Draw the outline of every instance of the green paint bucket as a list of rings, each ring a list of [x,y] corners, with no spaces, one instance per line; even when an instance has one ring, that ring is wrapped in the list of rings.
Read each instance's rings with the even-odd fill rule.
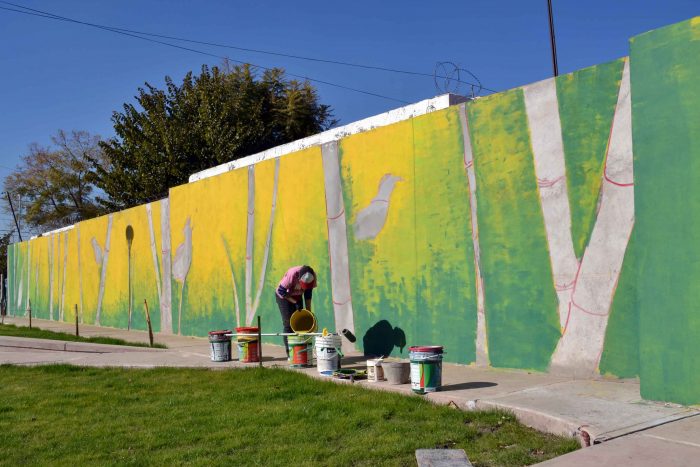
[[[411,369],[411,387],[414,392],[420,394],[437,391],[441,388],[443,348],[442,346],[414,346],[409,348],[409,354]]]

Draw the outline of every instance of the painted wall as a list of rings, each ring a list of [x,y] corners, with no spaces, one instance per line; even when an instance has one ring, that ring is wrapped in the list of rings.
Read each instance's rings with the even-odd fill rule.
[[[353,330],[366,354],[407,356],[409,344],[444,344],[447,361],[554,372],[584,377],[600,374],[641,379],[643,397],[687,403],[700,403],[700,363],[693,357],[700,349],[700,316],[694,307],[698,270],[693,252],[698,244],[693,191],[700,181],[700,122],[699,55],[700,21],[695,19],[633,38],[630,57],[360,132],[323,139],[278,158],[253,157],[257,162],[172,188],[168,199],[78,224],[72,228],[10,247],[10,313],[24,314],[30,298],[35,316],[72,321],[75,307],[84,322],[143,329],[143,299],[151,304],[156,330],[202,336],[209,330],[254,324],[257,315],[273,330],[281,326],[273,291],[288,266],[310,263],[318,273],[319,285],[314,294],[314,307],[322,327]]]

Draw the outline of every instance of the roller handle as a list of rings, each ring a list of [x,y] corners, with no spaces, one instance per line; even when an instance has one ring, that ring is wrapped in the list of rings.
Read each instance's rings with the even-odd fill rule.
[[[341,333],[349,342],[354,343],[356,342],[356,337],[351,331],[347,329],[343,329],[341,332]]]

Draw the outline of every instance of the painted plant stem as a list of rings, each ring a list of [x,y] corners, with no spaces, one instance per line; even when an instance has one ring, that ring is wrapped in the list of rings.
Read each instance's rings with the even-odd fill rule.
[[[191,266],[192,258],[192,230],[190,217],[188,217],[183,228],[184,239],[182,243],[177,247],[173,267],[173,277],[181,284],[180,293],[180,299],[178,305],[178,334],[181,334],[182,316],[182,312],[187,275]]]
[[[160,333],[172,334],[173,330],[172,325],[172,299],[171,295],[172,287],[171,237],[170,228],[170,215],[169,200],[164,198],[161,202],[161,257],[162,261],[161,278],[162,293],[159,298],[160,302],[161,317],[160,324]]]
[[[48,239],[49,244],[48,251],[49,282],[49,320],[53,320],[54,300],[54,245],[55,235],[51,234]],[[37,282],[37,288],[38,286],[38,280]]]
[[[251,294],[253,271],[254,234],[254,226],[255,218],[254,214],[255,204],[255,175],[254,166],[248,167],[248,195],[247,218],[246,252],[245,265],[245,290],[246,312],[246,324],[252,317],[252,298]]]
[[[162,295],[159,263],[158,259],[156,242],[152,216],[152,211],[151,202],[146,205],[146,210],[148,223],[151,253],[154,269],[154,273],[158,297],[160,302]]]
[[[100,325],[101,312],[106,282],[106,276],[110,244],[112,226],[113,222],[113,216],[109,214],[104,251],[101,256],[100,279],[99,286],[97,307],[96,312],[95,325]]]
[[[77,252],[78,279],[79,287],[79,304],[80,306],[79,311],[80,323],[84,322],[83,321],[83,286],[82,265],[81,258],[82,254],[80,246],[80,225],[77,225],[75,229],[76,230]]]
[[[221,234],[221,239],[227,258],[231,274],[232,285],[233,291],[233,299],[234,303],[235,315],[237,327],[241,327],[240,318],[240,310],[239,301],[236,282],[235,277],[234,266],[228,243],[225,238],[223,234]]]
[[[469,188],[469,199],[471,218],[471,226],[474,255],[475,273],[475,279],[477,298],[477,323],[476,346],[476,364],[480,366],[489,366],[485,305],[484,288],[483,277],[481,273],[481,267],[479,237],[477,210],[477,197],[476,177],[474,165],[474,161],[466,109],[466,104],[461,104],[459,108],[459,115],[463,138],[464,154],[464,169],[466,169]]]
[[[59,315],[59,320],[63,322],[64,318],[65,294],[66,286],[67,263],[68,261],[68,232],[66,232],[62,235],[64,236],[63,267],[61,286],[61,297]]]
[[[278,157],[275,161],[275,167],[272,194],[272,198],[270,216],[263,258],[258,285],[255,298],[250,314],[247,318],[247,323],[250,323],[255,315],[259,305],[264,283],[269,256],[276,207],[280,164],[280,160]]]

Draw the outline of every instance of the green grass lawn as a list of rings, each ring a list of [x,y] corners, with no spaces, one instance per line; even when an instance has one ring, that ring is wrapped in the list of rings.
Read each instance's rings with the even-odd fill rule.
[[[293,466],[320,465],[415,465],[415,448],[464,448],[475,466],[533,464],[578,449],[576,440],[543,434],[519,424],[512,415],[500,412],[465,412],[433,404],[418,396],[410,397],[317,380],[298,373],[275,369],[253,369],[222,371],[186,369],[104,369],[68,366],[25,367],[0,365],[0,465],[227,465],[276,465]]]
[[[81,337],[71,334],[40,329],[36,327],[16,326],[12,324],[0,324],[0,335],[8,336],[60,340],[63,341],[86,342],[98,344],[125,345],[143,347],[151,347],[146,343],[140,343],[128,342],[118,338],[102,337]],[[153,343],[155,348],[167,348],[164,344]]]

